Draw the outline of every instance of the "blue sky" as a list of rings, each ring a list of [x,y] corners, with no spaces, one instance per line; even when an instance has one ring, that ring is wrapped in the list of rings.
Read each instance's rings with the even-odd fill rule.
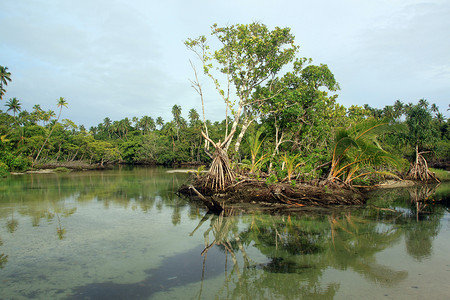
[[[272,29],[276,26],[290,27],[300,48],[299,57],[311,57],[315,64],[327,64],[340,84],[338,102],[346,106],[367,104],[379,108],[392,104],[398,99],[404,102],[416,102],[422,98],[438,105],[445,116],[449,117],[450,86],[450,0],[405,0],[275,1],[257,0],[204,1],[66,0],[17,0],[1,2],[0,7],[0,65],[8,67],[13,76],[0,108],[4,110],[3,104],[10,98],[15,97],[21,101],[23,109],[30,110],[37,103],[43,108],[56,110],[56,102],[59,97],[66,97],[70,107],[61,116],[88,127],[100,123],[106,117],[116,120],[147,115],[154,117],[162,116],[166,122],[171,119],[171,107],[176,104],[181,105],[184,117],[191,108],[201,111],[200,99],[188,82],[194,76],[188,60],[196,58],[183,45],[185,39],[209,34],[209,28],[214,22],[221,26],[258,21]],[[215,121],[224,119],[224,105],[207,80],[201,79],[205,89],[207,118]]]

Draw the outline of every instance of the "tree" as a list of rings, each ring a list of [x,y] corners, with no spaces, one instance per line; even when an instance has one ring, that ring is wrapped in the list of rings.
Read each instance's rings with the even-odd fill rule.
[[[12,73],[8,72],[8,67],[5,67],[0,65],[0,99],[1,101],[3,96],[6,92],[6,91],[4,87],[5,86],[9,84],[7,83],[11,81],[11,74]]]
[[[45,145],[50,137],[52,133],[55,128],[56,123],[58,122],[62,112],[63,107],[67,107],[68,103],[67,102],[63,97],[60,97],[57,101],[57,107],[61,108],[60,109],[58,116],[47,137],[42,146],[38,152],[36,157],[33,162],[32,166],[34,166],[34,165],[38,159]]]
[[[189,111],[188,115],[189,117],[190,124],[191,128],[192,126],[193,128],[199,119],[199,115],[197,111],[193,108]]]
[[[293,61],[298,48],[294,43],[294,36],[290,33],[290,29],[277,27],[271,31],[265,25],[258,23],[253,23],[246,25],[241,24],[224,27],[218,27],[215,23],[211,28],[211,34],[216,37],[222,46],[211,54],[204,51],[209,49],[205,35],[195,39],[188,39],[185,43],[188,49],[196,53],[202,63],[204,73],[212,79],[217,90],[225,102],[227,111],[230,106],[234,113],[231,131],[224,137],[224,141],[215,143],[203,131],[202,134],[205,139],[209,140],[216,150],[209,174],[212,180],[213,189],[222,188],[234,178],[229,163],[227,152],[237,130],[240,125],[240,134],[244,134],[253,119],[248,108],[252,102],[264,101],[264,99],[253,99],[252,95],[256,88],[276,76],[285,65]],[[228,91],[223,90],[217,77],[212,74],[214,69],[226,76],[225,86],[233,85],[236,99],[230,99]],[[212,178],[218,175],[222,178]]]
[[[7,111],[13,111],[13,113],[14,117],[16,113],[21,111],[21,105],[18,99],[14,97],[15,98],[11,98],[6,104],[7,108],[8,107]]]
[[[160,115],[158,118],[157,116],[156,122],[156,126],[157,124],[160,128],[160,131],[164,125],[164,121],[162,117]]]
[[[103,121],[103,126],[107,132],[108,133],[108,137],[111,138],[111,128],[112,122],[110,118],[109,117],[105,117]]]
[[[181,126],[182,120],[181,113],[182,111],[181,106],[175,104],[172,108],[172,113],[176,129],[177,136],[177,140],[179,140],[179,130]]]
[[[39,104],[37,104],[33,106],[33,111],[32,113],[36,122],[43,120],[44,112]]]
[[[142,134],[149,134],[149,132],[154,130],[155,128],[155,122],[153,118],[148,116],[143,116],[140,120],[139,122],[139,126],[142,131]]]
[[[304,65],[312,61],[307,59],[295,61],[293,71],[286,74],[280,78],[276,78],[263,87],[257,88],[254,98],[267,99],[263,102],[254,103],[252,108],[255,115],[260,117],[263,123],[267,128],[273,143],[272,160],[269,166],[269,173],[272,168],[273,159],[279,152],[279,148],[288,141],[291,146],[290,152],[302,152],[305,156],[317,149],[324,149],[332,139],[332,133],[330,127],[340,120],[336,117],[341,108],[336,103],[336,95],[328,95],[328,91],[336,91],[339,86],[332,73],[326,65]]]
[[[432,179],[432,178],[437,180],[433,174],[429,171],[427,162],[423,155],[427,152],[422,152],[425,146],[434,142],[437,135],[432,125],[432,114],[427,100],[421,98],[417,105],[410,104],[406,112],[406,123],[409,131],[405,137],[407,143],[415,149],[415,160],[411,165],[408,175],[411,179],[426,181]]]

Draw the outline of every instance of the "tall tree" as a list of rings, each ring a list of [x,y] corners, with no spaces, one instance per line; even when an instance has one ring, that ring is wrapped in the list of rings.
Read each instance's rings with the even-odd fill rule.
[[[140,119],[139,124],[139,126],[142,131],[142,134],[149,134],[149,132],[155,129],[155,122],[153,118],[148,116],[144,116]]]
[[[189,111],[188,116],[189,116],[190,126],[193,127],[194,127],[197,122],[198,120],[199,122],[199,115],[197,111],[193,108]]]
[[[13,111],[13,115],[15,116],[17,112],[20,112],[21,110],[21,105],[18,99],[14,97],[15,98],[11,98],[6,104],[7,108],[8,107],[7,111]]]
[[[177,140],[179,140],[179,130],[181,126],[182,121],[181,118],[182,118],[181,115],[182,110],[181,106],[175,104],[172,108],[172,112],[173,118],[175,124],[177,136]]]
[[[108,137],[111,138],[111,128],[112,122],[110,118],[109,117],[105,117],[103,121],[103,126],[107,132],[108,133]]]
[[[427,162],[423,155],[423,154],[427,153],[423,151],[425,146],[433,143],[436,139],[436,133],[432,125],[432,114],[427,100],[421,99],[416,106],[410,103],[406,111],[406,123],[408,128],[408,132],[405,137],[407,143],[415,149],[415,160],[411,165],[408,175],[412,179],[425,181],[433,178],[437,180],[431,172],[429,171]]]
[[[57,107],[61,108],[60,109],[58,116],[49,133],[47,137],[42,146],[38,152],[37,155],[32,164],[33,167],[34,165],[38,159],[44,147],[49,139],[55,128],[56,123],[58,122],[62,112],[63,107],[67,107],[68,105],[67,101],[62,97],[60,97],[57,101]]]
[[[8,82],[12,81],[11,80],[11,74],[12,73],[8,72],[8,67],[0,66],[0,99],[1,101],[3,96],[6,92],[6,90],[4,86],[8,85]]]
[[[188,48],[196,53],[202,62],[204,72],[212,79],[216,88],[226,104],[226,108],[233,107],[234,118],[231,130],[222,142],[214,143],[203,131],[203,135],[217,149],[209,174],[212,178],[212,188],[221,190],[234,176],[229,166],[228,149],[232,142],[239,124],[241,125],[241,132],[245,131],[252,119],[247,108],[252,102],[263,101],[265,99],[252,99],[252,95],[257,87],[276,76],[284,66],[294,60],[298,47],[294,43],[294,37],[291,33],[289,28],[281,28],[277,27],[271,31],[265,25],[258,23],[254,23],[246,25],[241,24],[224,27],[218,27],[215,23],[211,28],[211,33],[223,46],[212,53],[205,53],[203,49],[209,49],[205,35],[195,39],[189,39],[184,43]],[[228,93],[224,91],[217,77],[213,75],[214,68],[226,76],[225,87],[232,83],[237,99],[229,99]]]
[[[160,128],[160,131],[164,125],[164,121],[162,117],[160,115],[158,118],[157,116],[156,122],[156,126],[157,124]]]

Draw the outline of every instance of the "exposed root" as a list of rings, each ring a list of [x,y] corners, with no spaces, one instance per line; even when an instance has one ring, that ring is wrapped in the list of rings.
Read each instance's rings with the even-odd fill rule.
[[[433,180],[439,183],[440,182],[433,173],[429,170],[427,161],[426,160],[422,154],[424,153],[417,153],[416,156],[416,160],[415,162],[411,164],[410,169],[407,175],[407,178],[414,180],[423,181],[428,181]]]
[[[212,161],[210,169],[206,177],[205,187],[209,187],[215,191],[222,190],[232,182],[234,181],[235,176],[231,168],[227,153],[223,150],[219,148],[216,148],[213,161]]]

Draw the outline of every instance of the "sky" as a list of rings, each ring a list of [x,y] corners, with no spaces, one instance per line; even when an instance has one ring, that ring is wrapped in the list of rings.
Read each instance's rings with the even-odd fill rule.
[[[276,27],[290,27],[300,48],[298,56],[312,58],[314,64],[327,64],[341,86],[337,102],[345,106],[368,104],[373,107],[382,108],[398,100],[415,103],[422,98],[438,105],[444,116],[449,117],[450,89],[450,0],[300,0],[296,1],[236,0],[221,1],[209,0],[158,0],[18,0],[10,1],[2,0],[0,4],[0,65],[8,67],[12,80],[8,85],[0,109],[6,112],[5,102],[14,96],[21,101],[23,110],[31,111],[34,104],[40,104],[43,109],[57,111],[56,100],[63,96],[69,104],[61,116],[88,127],[102,123],[105,117],[116,120],[147,115],[155,118],[160,116],[166,121],[172,119],[171,110],[174,104],[180,105],[185,118],[192,107],[201,113],[201,101],[188,80],[195,78],[189,60],[197,62],[193,53],[187,50],[183,43],[186,39],[205,35],[210,38],[210,28],[215,22],[220,26],[260,22],[272,29]],[[213,121],[224,120],[226,107],[208,79],[202,77],[201,82],[204,87],[206,117]]]

